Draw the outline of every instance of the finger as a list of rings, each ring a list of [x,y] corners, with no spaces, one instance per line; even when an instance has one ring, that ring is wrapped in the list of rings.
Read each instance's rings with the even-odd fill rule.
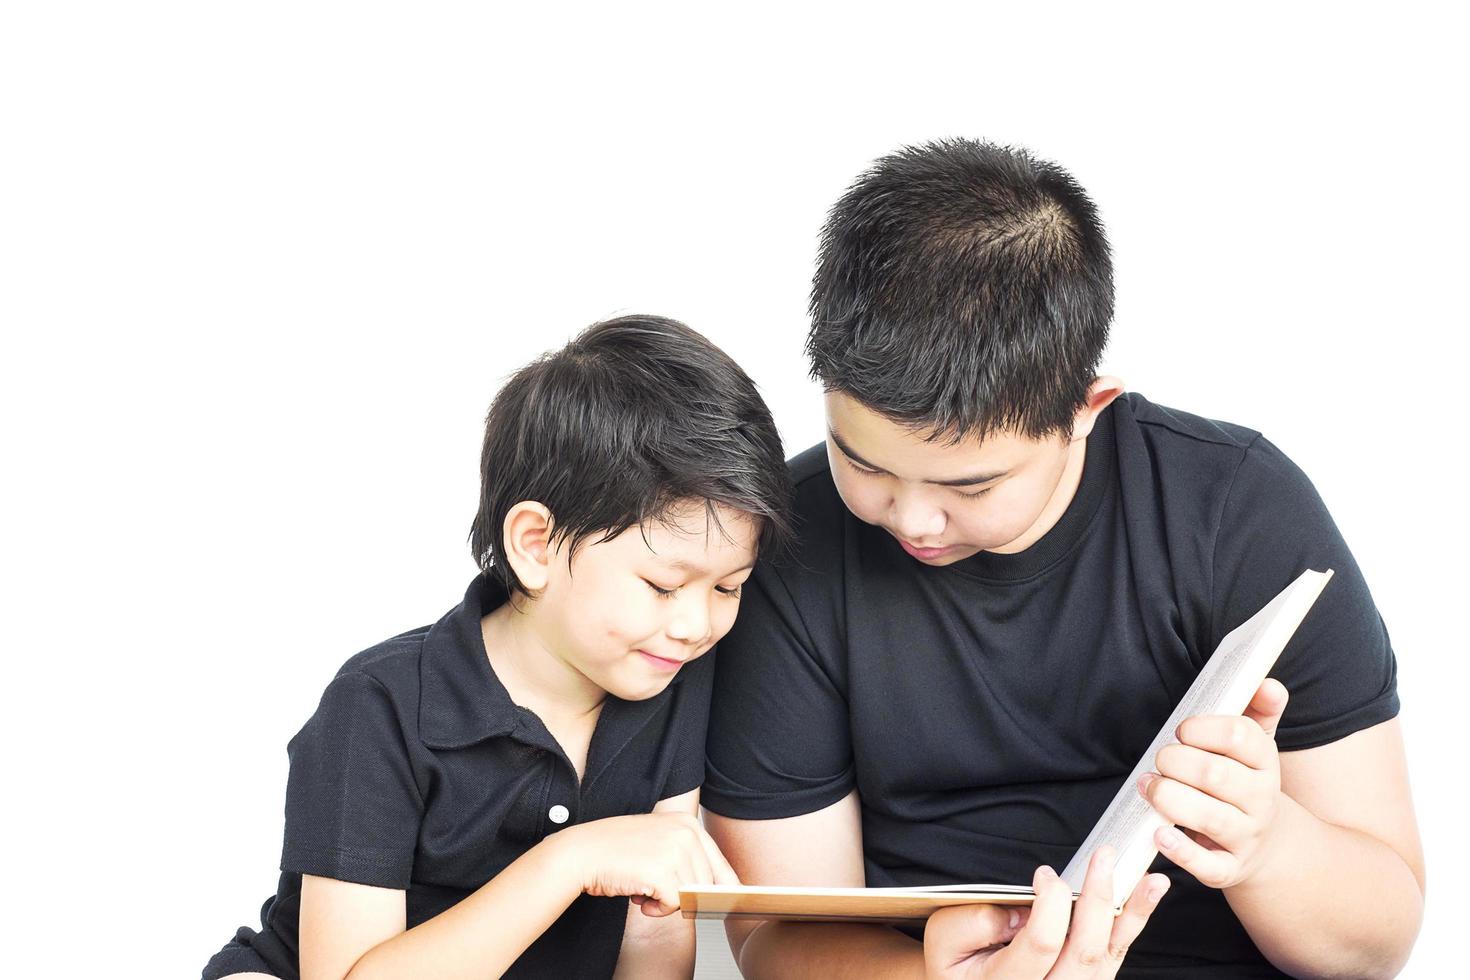
[[[703,884],[712,882],[714,878],[713,864],[697,833],[689,848],[688,854],[687,873],[692,876],[684,879],[685,884]]]
[[[1152,774],[1147,774],[1139,780],[1140,791],[1153,809],[1169,823],[1184,827],[1208,837],[1226,849],[1243,844],[1252,836],[1253,823],[1247,814],[1232,804],[1218,799],[1176,780]]]
[[[683,855],[683,859],[676,863],[675,870],[680,887],[707,883],[712,880],[707,859],[702,848],[692,848]]]
[[[1272,678],[1267,678],[1258,689],[1244,713],[1245,717],[1257,722],[1264,731],[1273,738],[1289,699],[1288,691],[1282,683]]]
[[[704,829],[700,827],[699,832],[701,843],[709,860],[712,872],[712,881],[716,884],[727,885],[736,885],[741,884],[740,878],[726,859],[716,843]]]
[[[1033,883],[1036,897],[1026,922],[1010,943],[995,954],[985,965],[987,976],[1004,977],[1045,977],[1055,963],[1064,946],[1073,903],[1071,891],[1050,867],[1043,866],[1034,874]]]
[[[945,971],[982,950],[1008,942],[1014,937],[1024,919],[1020,909],[986,905],[964,905],[941,909],[928,918],[923,937],[925,964],[934,972]]]
[[[1229,804],[1248,813],[1258,804],[1269,790],[1261,773],[1229,757],[1199,749],[1193,746],[1178,743],[1166,746],[1157,753],[1155,763],[1158,774],[1196,789],[1213,798]]]
[[[1176,828],[1164,827],[1155,833],[1155,844],[1163,855],[1205,885],[1214,888],[1224,888],[1235,881],[1239,868],[1239,863],[1230,851],[1209,849],[1192,840]]]
[[[1113,868],[1116,862],[1116,853],[1112,847],[1104,846],[1096,851],[1089,863],[1082,890],[1073,908],[1071,926],[1059,963],[1085,974],[1097,970],[1105,961],[1114,918],[1113,909]]]
[[[1170,880],[1165,874],[1148,874],[1139,883],[1125,904],[1121,913],[1114,921],[1108,944],[1107,955],[1115,967],[1122,964],[1132,944],[1137,938],[1170,885]]]
[[[677,911],[680,906],[679,885],[677,878],[666,876],[653,881],[649,889],[650,893],[640,905],[640,909],[645,916],[660,918]]]
[[[1274,741],[1255,720],[1241,716],[1210,715],[1193,717],[1182,722],[1176,733],[1180,743],[1234,759],[1254,769],[1265,770],[1276,766],[1277,752]]]

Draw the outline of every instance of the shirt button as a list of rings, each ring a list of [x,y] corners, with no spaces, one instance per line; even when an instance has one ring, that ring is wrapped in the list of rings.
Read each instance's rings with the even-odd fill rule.
[[[554,823],[559,825],[566,823],[569,818],[570,813],[567,807],[558,803],[550,808],[548,814],[549,819]]]

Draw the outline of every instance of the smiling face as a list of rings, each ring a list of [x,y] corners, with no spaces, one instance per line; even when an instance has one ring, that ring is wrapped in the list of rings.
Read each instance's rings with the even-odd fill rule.
[[[705,653],[731,629],[738,609],[741,586],[750,575],[755,562],[760,525],[747,514],[716,504],[720,527],[708,520],[704,501],[689,501],[642,528],[634,526],[607,541],[586,540],[567,561],[564,541],[550,551],[545,585],[528,605],[535,633],[543,648],[591,684],[624,700],[643,700],[662,692],[683,665]]]
[[[1048,531],[1064,513],[1079,483],[1085,452],[1085,438],[1096,415],[1117,393],[1096,394],[1070,434],[1039,439],[994,432],[981,439],[968,437],[953,445],[944,439],[926,441],[923,434],[888,420],[842,392],[826,393],[828,431],[827,448],[833,480],[844,503],[858,519],[888,531],[913,558],[932,566],[945,566],[984,551],[1008,553],[1023,551]]]

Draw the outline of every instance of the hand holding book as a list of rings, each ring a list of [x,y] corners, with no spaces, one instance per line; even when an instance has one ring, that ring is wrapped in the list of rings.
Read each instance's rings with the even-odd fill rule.
[[[932,980],[975,980],[1006,977],[1107,979],[1115,975],[1132,943],[1136,939],[1170,884],[1163,874],[1148,874],[1137,886],[1118,915],[1112,905],[1114,852],[1105,845],[1094,855],[1080,895],[1075,896],[1051,868],[1039,868],[1033,879],[1034,901],[1028,909],[982,905],[954,906],[941,909],[930,917],[924,933],[925,974]]]
[[[1228,888],[1250,877],[1261,864],[1275,823],[1280,793],[1280,768],[1274,733],[1288,699],[1286,688],[1270,678],[1261,684],[1242,716],[1200,716],[1187,719],[1178,728],[1178,743],[1161,747],[1155,759],[1155,772],[1147,773],[1137,782],[1140,793],[1153,809],[1174,827],[1162,827],[1155,834],[1155,843],[1164,855],[1209,887]]]

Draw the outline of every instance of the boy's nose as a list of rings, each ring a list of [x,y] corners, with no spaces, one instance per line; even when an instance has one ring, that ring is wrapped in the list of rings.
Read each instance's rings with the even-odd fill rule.
[[[698,645],[708,637],[710,620],[708,606],[702,599],[691,597],[679,603],[668,625],[666,631],[670,638],[692,645]]]
[[[890,513],[891,528],[901,537],[913,543],[919,543],[942,534],[945,528],[945,516],[942,510],[927,503],[917,496],[903,497],[895,496]]]

